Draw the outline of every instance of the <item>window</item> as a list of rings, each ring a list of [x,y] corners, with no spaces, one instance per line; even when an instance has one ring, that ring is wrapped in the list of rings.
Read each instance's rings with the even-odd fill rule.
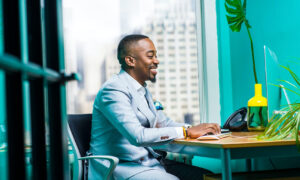
[[[164,91],[160,91],[160,95],[165,95],[167,93]]]
[[[172,53],[167,54],[170,56],[168,57],[175,57],[175,55],[176,54]]]
[[[165,80],[165,78],[166,77],[162,76],[157,77],[161,80]]]
[[[169,72],[175,72],[177,70],[174,68],[170,69],[169,68]],[[172,76],[169,78],[174,79],[177,77]]]
[[[175,88],[176,88],[176,84],[171,83],[170,86],[170,87]]]
[[[193,57],[197,56],[197,54],[195,53],[191,53],[192,58]]]
[[[176,91],[171,91],[170,94],[176,94]]]
[[[64,92],[66,79],[72,78],[63,74],[64,70],[63,43],[61,8],[61,1],[26,1],[11,0],[7,1],[1,1],[0,10],[0,103],[0,179],[4,180],[9,179],[48,179],[52,178],[59,179],[71,179],[69,174],[68,149],[66,133],[66,114],[65,109],[66,105]]]
[[[186,72],[186,68],[182,68],[181,67],[180,72]],[[179,78],[184,79],[186,78],[186,76],[182,76]]]
[[[187,94],[187,91],[185,90],[180,91],[181,94]],[[185,97],[185,99],[186,99],[186,98]]]
[[[201,98],[188,98],[191,94],[185,92],[191,92],[191,87],[203,87],[202,77],[197,78],[203,74],[196,69],[202,70],[202,64],[208,64],[211,62],[203,63],[202,54],[197,45],[205,46],[201,40],[206,38],[197,38],[197,35],[201,36],[201,32],[204,31],[200,22],[204,23],[204,19],[199,11],[203,5],[200,1],[192,0],[168,1],[157,1],[153,0],[143,1],[139,0],[123,1],[114,0],[110,1],[95,1],[89,2],[88,11],[84,11],[83,7],[87,7],[86,1],[77,1],[65,0],[64,14],[66,23],[64,28],[65,40],[65,52],[67,71],[71,72],[74,71],[81,72],[82,78],[81,83],[75,82],[69,83],[67,88],[68,102],[68,113],[92,113],[93,99],[98,92],[102,84],[114,74],[118,73],[120,68],[107,68],[119,66],[116,56],[116,50],[119,40],[126,34],[138,33],[147,35],[154,41],[157,49],[160,62],[158,69],[158,75],[157,82],[149,87],[153,93],[153,98],[168,99],[170,94],[173,94],[174,88],[171,83],[179,81],[180,87],[176,89],[175,94],[179,91],[185,91],[182,95],[189,99],[189,104],[198,104],[199,112],[207,115],[206,104],[199,105],[200,102],[208,102],[204,99],[200,100],[207,95],[203,90],[198,90],[202,94],[197,97]],[[184,122],[183,118],[185,113],[193,113],[186,111],[177,111],[176,116],[172,116],[172,102],[167,102],[170,104],[164,104],[165,108],[165,113],[172,119],[178,122]],[[199,123],[201,115],[194,115],[193,123]],[[194,79],[198,82],[202,84],[198,86],[192,85],[192,79]],[[74,19],[66,19],[69,17],[81,17]],[[163,89],[165,93],[158,93]],[[215,20],[209,20],[209,22],[215,22]],[[218,48],[213,46],[214,51]],[[157,93],[159,97],[154,97]],[[208,41],[213,42],[210,38]],[[196,65],[200,67],[195,68]]]
[[[163,43],[163,39],[157,39],[158,44],[159,43]]]
[[[191,68],[192,73],[193,72],[196,72],[197,70],[197,68]]]
[[[158,45],[157,50],[160,51],[164,50],[164,46],[159,46]]]

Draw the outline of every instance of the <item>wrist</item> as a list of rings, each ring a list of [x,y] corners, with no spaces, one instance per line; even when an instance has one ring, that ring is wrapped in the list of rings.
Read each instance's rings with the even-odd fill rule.
[[[187,129],[183,126],[182,126],[184,139],[185,138],[189,137],[187,135]]]
[[[189,129],[186,129],[186,136],[189,137]]]

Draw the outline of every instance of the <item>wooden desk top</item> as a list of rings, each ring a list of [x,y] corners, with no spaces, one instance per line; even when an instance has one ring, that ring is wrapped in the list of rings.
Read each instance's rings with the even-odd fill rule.
[[[173,141],[173,143],[178,144],[207,147],[220,148],[239,148],[256,147],[277,146],[296,145],[296,141],[294,140],[279,140],[275,141],[259,140],[256,139],[257,135],[261,134],[263,132],[232,132],[231,136],[218,140],[204,140],[206,141],[200,140],[202,141],[195,139],[181,139]]]

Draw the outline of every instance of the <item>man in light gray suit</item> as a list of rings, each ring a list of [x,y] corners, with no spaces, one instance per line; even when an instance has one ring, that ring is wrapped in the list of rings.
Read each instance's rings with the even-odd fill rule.
[[[145,81],[149,80],[155,82],[159,62],[156,55],[157,51],[153,43],[147,36],[141,35],[130,35],[123,38],[120,42],[118,48],[118,59],[121,66],[121,72],[107,81],[102,87],[96,97],[93,108],[92,129],[90,147],[90,152],[94,155],[110,155],[118,157],[120,161],[113,174],[113,179],[160,179],[164,180],[171,179],[191,179],[191,176],[180,175],[180,171],[184,171],[188,174],[196,173],[195,177],[200,180],[204,171],[203,169],[178,163],[178,170],[168,171],[167,165],[161,164],[159,160],[161,156],[150,147],[165,144],[177,138],[181,138],[190,137],[194,138],[209,133],[215,134],[220,133],[220,128],[218,124],[210,123],[206,123],[187,128],[186,124],[178,123],[174,122],[164,115],[161,111],[157,111],[153,103],[150,92],[147,90]],[[101,173],[98,169],[106,167],[108,162],[96,160],[90,162],[89,171],[89,179],[99,179]]]

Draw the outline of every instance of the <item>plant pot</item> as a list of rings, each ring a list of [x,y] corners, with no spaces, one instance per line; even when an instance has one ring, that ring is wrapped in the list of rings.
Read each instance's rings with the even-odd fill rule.
[[[268,123],[268,105],[267,100],[266,98],[262,96],[262,85],[260,84],[255,84],[255,96],[251,98],[248,102],[247,121],[247,126],[249,131],[264,131]]]

